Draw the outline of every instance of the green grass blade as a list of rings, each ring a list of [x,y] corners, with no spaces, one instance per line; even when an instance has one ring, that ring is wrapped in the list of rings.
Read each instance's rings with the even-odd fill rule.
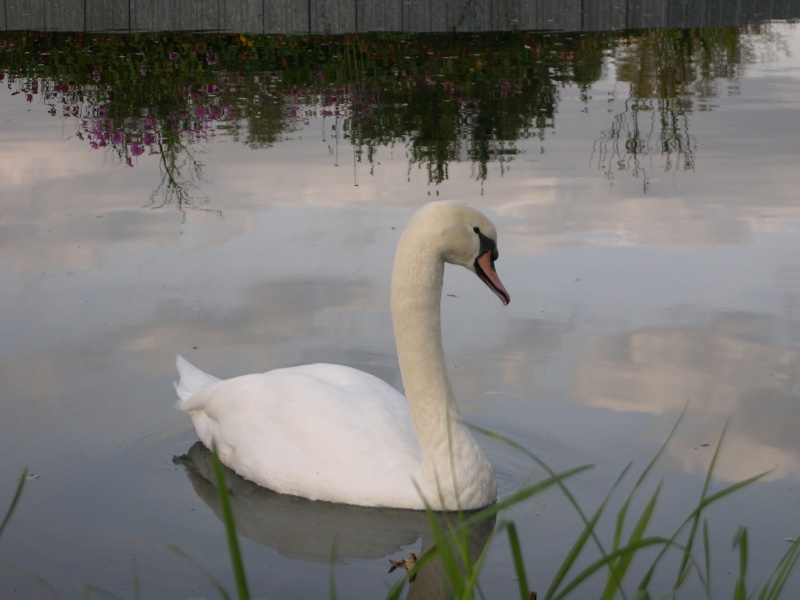
[[[683,582],[688,574],[688,564],[691,558],[693,545],[703,508],[708,505],[705,502],[709,488],[711,484],[713,474],[722,446],[723,441],[727,431],[728,423],[724,426],[714,450],[706,475],[701,493],[701,499],[698,506],[689,518],[691,525],[684,551],[678,571],[674,589],[677,589]]]
[[[337,600],[336,587],[335,583],[334,570],[334,565],[336,560],[337,550],[337,540],[338,539],[334,538],[331,549],[331,552],[329,564],[329,600]]]
[[[12,515],[21,496],[28,474],[28,469],[25,467],[22,474],[19,479],[15,492],[10,505],[5,515],[1,525],[0,523],[0,538],[4,530],[10,520]]]
[[[648,476],[655,466],[657,462],[664,453],[675,434],[688,408],[688,404],[685,405],[665,440],[643,470],[637,480],[619,512],[617,518],[617,529],[616,529],[613,549],[616,550],[621,542],[621,536],[627,512],[637,490],[641,487]],[[607,589],[614,587],[620,590],[624,597],[624,592],[621,588],[621,579],[625,576],[617,572],[617,568],[610,568]],[[646,591],[646,587],[639,586],[638,593],[640,595]],[[666,547],[662,550],[662,554],[666,551]]]
[[[593,526],[589,526],[589,519],[576,499],[569,489],[563,482],[563,478],[555,482],[558,486],[578,515],[596,546],[602,557],[607,556],[607,552],[603,544],[595,532]],[[550,477],[555,477],[556,473],[543,461],[534,454],[519,444],[510,439],[485,429],[472,425],[468,425],[471,429],[485,436],[500,442],[513,448],[526,456],[546,471]],[[617,484],[627,470],[627,466],[622,475],[618,478]],[[550,588],[554,590],[552,583]]]
[[[633,560],[634,553],[628,553],[622,555],[613,562],[614,568],[610,569],[606,587],[600,597],[603,600],[612,600],[618,592],[623,593],[621,583],[625,576]],[[659,484],[654,492],[631,533],[629,539],[629,544],[636,544],[644,538],[644,535],[653,513],[661,490],[661,484]],[[624,503],[623,510],[627,511],[632,497],[636,490],[635,487]],[[615,551],[618,547],[618,543],[615,542]]]
[[[238,542],[233,515],[222,465],[215,446],[212,450],[212,459],[216,484],[228,545],[234,575],[240,600],[249,600],[250,596],[242,558]]]
[[[758,596],[758,600],[779,600],[789,577],[794,570],[800,556],[800,536],[797,536],[793,542],[764,586]]]
[[[734,590],[734,600],[746,600],[746,570],[748,562],[748,542],[747,529],[743,527],[739,527],[733,539],[733,547],[739,546],[739,573]]]
[[[140,581],[139,576],[137,559],[135,553],[136,552],[132,552],[132,556],[131,560],[132,564],[132,572],[134,592],[134,600],[141,600]]]
[[[485,542],[480,553],[470,568],[466,585],[467,592],[471,594],[473,598],[476,592],[478,593],[480,598],[484,598],[483,594],[478,585],[478,577],[482,569],[484,563],[488,555],[493,540],[496,532],[492,531]]]
[[[515,525],[509,521],[506,526],[512,557],[519,587],[520,595],[520,600],[528,600],[530,597],[530,592],[528,586],[520,544]]]
[[[609,563],[620,557],[630,553],[634,554],[638,551],[644,548],[661,545],[670,544],[670,540],[659,537],[650,537],[641,539],[638,543],[629,544],[591,563],[580,572],[555,595],[546,594],[546,598],[550,600],[560,600],[567,597],[572,591],[585,582],[596,573],[602,569],[608,568]]]
[[[711,596],[711,558],[710,539],[708,526],[708,522],[705,518],[703,521],[703,542],[705,575],[700,577],[703,583],[707,599],[710,600]]]
[[[592,468],[591,464],[566,470],[559,473],[555,473],[546,479],[522,488],[513,493],[508,497],[489,506],[466,518],[463,525],[466,527],[472,527],[481,522],[496,515],[500,512],[517,504],[541,492],[554,485],[561,487],[563,480],[582,472]]]
[[[445,531],[435,513],[427,508],[428,519],[431,527],[435,547],[431,549],[432,555],[439,559],[443,565],[444,571],[452,587],[453,596],[457,598],[463,597],[464,585],[462,574],[456,554],[451,540]]]
[[[556,596],[556,592],[577,560],[584,547],[589,538],[594,535],[595,526],[601,515],[608,499],[608,496],[600,506],[591,519],[587,520],[582,531],[571,547],[555,574],[545,595],[546,598],[551,598]],[[609,554],[605,554],[602,556],[610,562]]]

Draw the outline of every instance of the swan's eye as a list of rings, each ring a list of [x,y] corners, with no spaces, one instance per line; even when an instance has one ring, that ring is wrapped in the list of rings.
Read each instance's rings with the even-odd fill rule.
[[[481,233],[480,228],[474,225],[473,231],[478,234],[480,242],[480,255],[490,251],[492,261],[496,261],[499,256],[495,241]]]

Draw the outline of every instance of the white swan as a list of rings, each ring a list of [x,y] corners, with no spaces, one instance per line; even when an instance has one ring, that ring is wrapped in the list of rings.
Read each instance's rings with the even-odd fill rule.
[[[422,509],[428,506],[438,510],[477,509],[495,502],[497,493],[494,470],[460,419],[447,375],[441,339],[440,304],[445,261],[462,266],[476,273],[506,305],[510,298],[494,269],[497,255],[495,226],[479,211],[453,202],[435,202],[424,206],[412,218],[397,247],[391,286],[391,306],[399,363],[407,399],[385,382],[369,374],[345,366],[316,364],[280,369],[222,381],[197,369],[179,355],[176,361],[181,380],[175,384],[181,409],[191,416],[199,438],[208,447],[215,443],[222,462],[240,475],[277,492],[315,499],[356,505]]]

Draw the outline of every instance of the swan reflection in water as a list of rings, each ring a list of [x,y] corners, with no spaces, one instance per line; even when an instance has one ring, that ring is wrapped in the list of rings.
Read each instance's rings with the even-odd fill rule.
[[[349,559],[396,559],[407,556],[409,546],[421,541],[421,554],[435,543],[429,516],[424,511],[363,507],[307,499],[274,492],[250,482],[223,466],[237,533],[252,541],[272,548],[288,558],[329,564],[335,543],[335,561],[345,562]],[[173,458],[173,462],[184,467],[196,494],[222,519],[213,469],[212,454],[201,442],[195,442],[185,455]],[[408,598],[446,598],[451,594],[442,564],[437,560],[424,565],[409,586]],[[478,557],[494,527],[495,520],[492,516],[469,531],[469,557]],[[445,529],[457,522],[458,516],[452,513],[436,513],[435,517]],[[388,561],[380,566],[383,575],[390,566]]]

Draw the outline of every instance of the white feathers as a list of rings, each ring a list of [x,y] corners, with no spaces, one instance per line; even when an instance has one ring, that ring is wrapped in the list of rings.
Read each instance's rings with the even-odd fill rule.
[[[279,492],[315,499],[359,505],[420,509],[476,509],[496,500],[496,484],[493,470],[467,429],[460,421],[446,372],[442,348],[439,310],[444,260],[471,268],[481,248],[478,230],[494,239],[495,227],[479,212],[454,203],[437,202],[427,205],[415,215],[399,244],[393,273],[392,309],[400,366],[408,400],[386,383],[371,375],[345,366],[317,364],[275,370],[222,381],[198,369],[179,356],[177,362],[181,380],[174,385],[181,400],[179,407],[191,416],[200,439],[207,446],[215,445],[223,462],[245,478]]]

